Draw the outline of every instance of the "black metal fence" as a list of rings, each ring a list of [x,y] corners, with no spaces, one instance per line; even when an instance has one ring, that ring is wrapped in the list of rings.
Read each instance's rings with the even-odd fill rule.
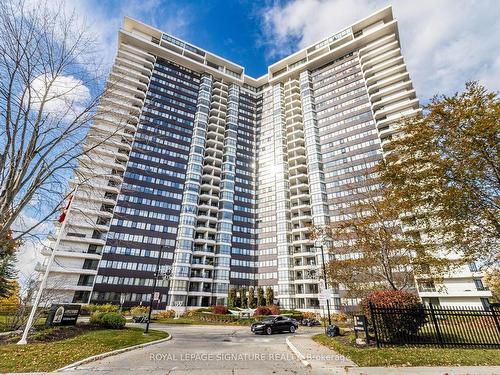
[[[419,308],[381,307],[370,305],[370,319],[378,347],[387,346],[412,345],[419,345],[443,347],[469,347],[500,348],[500,308],[492,306],[488,309],[475,308],[441,307],[431,305]]]

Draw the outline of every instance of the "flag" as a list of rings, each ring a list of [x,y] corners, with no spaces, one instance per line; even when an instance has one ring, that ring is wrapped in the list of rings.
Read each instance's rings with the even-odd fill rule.
[[[66,206],[58,219],[59,224],[60,223],[64,222],[65,218],[66,218],[66,214],[72,201],[73,197],[73,195],[70,195],[69,197],[68,204]]]

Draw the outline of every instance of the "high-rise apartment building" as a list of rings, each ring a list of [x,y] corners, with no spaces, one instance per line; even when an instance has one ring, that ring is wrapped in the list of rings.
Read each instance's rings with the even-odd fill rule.
[[[50,274],[48,287],[58,295],[58,299],[69,302],[123,302],[127,307],[149,300],[158,256],[161,252],[161,269],[172,268],[171,279],[159,281],[160,308],[177,305],[204,306],[226,302],[229,287],[271,286],[283,308],[320,309],[323,302],[318,299],[321,255],[308,235],[311,226],[323,226],[342,219],[346,208],[361,197],[361,189],[372,186],[370,171],[382,157],[382,147],[394,131],[393,125],[401,116],[418,114],[419,103],[402,56],[397,26],[391,8],[387,7],[320,41],[270,66],[267,74],[257,79],[246,76],[243,67],[127,17],[119,34],[118,53],[108,81],[109,90],[101,101],[97,118],[88,137],[88,148],[104,136],[106,140],[85,156],[75,173],[84,182],[74,198],[71,212]],[[331,304],[338,309],[342,295],[332,296]],[[478,291],[472,297],[478,300],[484,292]]]

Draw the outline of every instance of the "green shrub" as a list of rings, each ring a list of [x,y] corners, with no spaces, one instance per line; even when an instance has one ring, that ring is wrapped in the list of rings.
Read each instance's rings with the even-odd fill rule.
[[[253,287],[250,287],[248,293],[248,307],[251,308],[255,308],[256,306],[255,291]]]
[[[107,312],[109,313],[104,313],[101,318],[101,326],[106,328],[117,329],[121,329],[125,327],[126,321],[126,320],[121,314],[113,312]]]
[[[236,289],[233,287],[229,289],[228,294],[228,300],[227,304],[229,308],[233,308],[236,307],[237,293]]]
[[[103,304],[99,305],[95,304],[85,304],[81,305],[81,307],[80,314],[85,315],[91,315],[96,312],[118,312],[119,310],[119,306],[117,305],[112,304],[108,303],[109,304]]]
[[[258,287],[257,290],[257,297],[256,304],[257,306],[261,306],[265,304],[264,291],[262,287]]]
[[[149,307],[143,306],[135,306],[130,309],[130,314],[133,316],[143,316],[147,315],[149,311]]]
[[[109,304],[94,305],[94,312],[118,312],[120,306],[112,304],[108,303]]]
[[[377,291],[370,294],[362,300],[360,304],[363,311],[367,318],[370,325],[373,326],[373,322],[370,310],[370,303],[379,308],[396,308],[406,309],[400,313],[395,312],[390,314],[383,314],[381,319],[377,319],[376,324],[382,324],[382,328],[390,337],[395,338],[407,335],[415,335],[418,331],[426,322],[426,317],[424,309],[419,297],[414,294],[404,291],[386,290],[388,291]]]
[[[169,319],[175,317],[175,310],[163,310],[165,311],[161,311],[154,315],[153,314],[153,319]]]
[[[96,312],[91,315],[89,322],[90,324],[105,328],[117,329],[121,329],[125,326],[126,320],[121,314],[114,312]]]
[[[273,304],[274,300],[274,290],[270,287],[266,287],[265,293],[265,297],[266,305],[269,306]]]
[[[281,310],[281,315],[298,320],[302,320],[304,317],[304,313],[300,311],[296,310]]]
[[[211,308],[203,307],[205,308],[200,308],[193,311],[197,312],[212,312],[212,309]]]
[[[184,311],[184,312],[182,315],[182,317],[188,318],[192,318],[198,313],[207,312],[211,313],[213,309],[209,308],[200,308],[198,309],[192,309]]]
[[[95,312],[90,316],[89,323],[89,324],[93,325],[97,325],[100,326],[102,322],[102,316],[106,313],[102,312]]]
[[[245,287],[241,287],[239,290],[239,294],[240,296],[239,300],[240,302],[239,306],[244,309],[246,309],[248,306],[247,290]]]
[[[219,314],[215,314],[203,312],[194,312],[192,316],[195,319],[201,321],[219,323],[232,323],[238,321],[238,317],[236,316],[225,314],[226,315]]]

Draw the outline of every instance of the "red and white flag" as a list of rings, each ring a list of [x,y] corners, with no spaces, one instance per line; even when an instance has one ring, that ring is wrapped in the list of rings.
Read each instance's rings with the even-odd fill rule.
[[[58,219],[59,224],[60,223],[64,222],[65,218],[66,218],[66,214],[69,208],[73,198],[73,195],[70,195],[69,198],[68,202],[66,206]]]

